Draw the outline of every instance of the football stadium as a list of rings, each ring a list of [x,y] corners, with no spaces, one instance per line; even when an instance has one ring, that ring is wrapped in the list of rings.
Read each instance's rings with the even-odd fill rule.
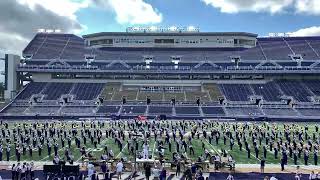
[[[250,32],[203,32],[191,26],[186,28],[151,28],[132,27],[123,32],[100,32],[81,36],[56,32],[38,32],[19,56],[11,54],[5,54],[5,98],[11,100],[1,109],[0,158],[1,175],[3,179],[149,179],[242,179],[309,179],[309,175],[320,178],[316,173],[320,170],[318,162],[320,138],[320,37],[315,36],[295,37],[288,36],[262,37]]]

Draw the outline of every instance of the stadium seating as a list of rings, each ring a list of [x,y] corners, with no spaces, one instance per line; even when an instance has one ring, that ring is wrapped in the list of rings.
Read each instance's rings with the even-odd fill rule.
[[[210,99],[213,101],[218,101],[218,98],[221,97],[222,97],[222,93],[221,92],[219,89],[219,87],[215,84],[205,84],[203,85],[205,90],[207,90],[210,96]]]
[[[225,113],[222,107],[213,107],[206,106],[202,107],[202,110],[204,115],[221,115],[221,116],[225,115]]]
[[[293,54],[293,53],[288,46],[285,41],[281,38],[260,38],[259,40],[259,44],[260,44],[268,60],[290,60],[289,54]]]
[[[120,108],[120,106],[114,106],[102,105],[104,106],[100,106],[97,112],[99,114],[109,114],[107,113],[115,114],[119,112]]]
[[[316,96],[320,96],[320,81],[318,80],[307,80],[302,82],[304,86],[305,84],[307,88],[312,91],[312,93],[316,95]]]
[[[24,68],[55,71],[66,70],[67,74],[83,70],[95,70],[100,73],[93,81],[98,83],[83,83],[87,80],[77,79],[69,84],[58,77],[50,82],[31,82],[21,91],[10,105],[1,112],[1,114],[13,114],[25,116],[32,115],[89,115],[103,117],[110,114],[120,114],[124,116],[149,115],[153,116],[163,114],[180,117],[210,117],[214,116],[237,117],[302,117],[307,118],[320,115],[317,103],[320,95],[320,80],[308,80],[309,76],[301,80],[283,80],[278,77],[287,78],[289,71],[297,69],[298,63],[292,60],[288,55],[295,54],[301,54],[303,59],[301,65],[304,70],[320,69],[320,64],[316,65],[320,59],[320,37],[289,37],[257,38],[256,47],[250,48],[237,47],[181,48],[156,47],[151,48],[103,47],[86,47],[84,38],[70,34],[47,33],[38,33],[24,50],[23,54],[33,56],[22,60],[18,68]],[[182,84],[180,89],[173,91],[166,90],[152,91],[143,90],[140,80],[155,83],[164,84],[162,80],[188,82]],[[259,71],[277,69],[285,76],[269,76]],[[142,58],[147,55],[153,56],[153,60],[148,68]],[[181,57],[180,61],[177,66],[171,61],[172,55]],[[113,70],[128,73],[128,75],[113,76]],[[250,101],[250,96],[252,99],[263,97],[258,107],[255,101]],[[242,70],[250,70],[254,75],[242,75]],[[237,64],[232,60],[231,56],[240,56]],[[195,103],[197,96],[202,100],[199,107]],[[135,81],[132,86],[127,83],[129,77]],[[89,56],[93,58],[92,62],[86,61],[85,56]],[[151,104],[147,105],[145,101],[148,96],[151,100]],[[59,100],[63,95],[67,96],[67,101]],[[295,101],[289,104],[286,100],[291,98]],[[125,96],[127,102],[122,105],[122,100]],[[176,105],[170,104],[175,97]],[[211,74],[211,72],[218,72],[224,74]],[[112,81],[105,83],[104,79]],[[39,99],[29,99],[35,96]],[[190,82],[190,87],[185,87]],[[295,79],[291,76],[287,79]],[[98,97],[104,99],[98,101]],[[34,103],[33,100],[40,100]]]
[[[119,91],[120,87],[121,84],[117,83],[107,83],[104,88],[102,93],[100,94],[100,98],[103,98],[105,100],[112,100],[112,98],[115,92],[118,91]]]
[[[195,91],[186,91],[186,99],[187,101],[191,101],[195,102],[199,96],[199,99],[200,97],[201,102],[209,102],[210,100],[209,96],[207,92]]]
[[[264,115],[260,108],[256,107],[226,107],[227,114],[230,116],[236,117],[241,116],[250,116],[248,117],[255,116],[260,116]]]
[[[98,96],[101,92],[103,90],[104,84],[100,83],[78,83],[77,85],[76,83],[73,89],[73,90],[69,93],[74,95],[76,100],[92,100],[98,97]]]
[[[275,116],[279,117],[284,116],[290,116],[294,117],[298,115],[298,113],[292,109],[290,108],[262,108],[262,110],[265,114],[266,115],[271,116]]]
[[[122,101],[122,100],[125,96],[126,100],[131,101],[136,100],[138,91],[136,90],[121,90],[123,91],[118,91],[114,92],[114,96],[113,96],[112,100],[118,101]]]
[[[37,94],[38,94],[43,90],[46,85],[46,83],[43,83],[36,82],[32,83],[29,83],[26,87],[26,89],[21,92],[16,99],[21,100],[26,100],[30,99],[32,95]]]
[[[301,54],[304,60],[315,60],[319,59],[319,58],[316,53],[312,50],[307,42],[303,40],[298,40],[294,38],[286,38],[286,40],[292,49],[295,53],[296,54]]]
[[[80,115],[78,114],[90,115],[94,114],[94,111],[95,107],[85,106],[66,106],[62,108],[60,112],[62,114],[69,114],[73,115],[75,114]]]
[[[164,97],[165,101],[170,102],[171,100],[171,99],[175,98],[176,102],[178,101],[182,102],[180,101],[185,101],[186,97],[185,98],[185,93],[183,92],[164,92]]]
[[[262,84],[251,84],[251,86],[253,89],[255,94],[263,97],[263,100],[270,102],[274,102],[279,101],[282,99],[280,98],[282,95],[280,91],[277,87],[275,83],[273,82],[268,82],[270,83]]]
[[[318,108],[297,108],[296,110],[301,114],[304,116],[312,116],[316,117],[320,116],[320,109]]]
[[[146,108],[148,107],[144,106],[140,106],[136,105],[138,106],[122,106],[121,114],[138,114],[136,115],[144,114],[146,112]]]
[[[1,113],[6,114],[13,114],[11,115],[19,114],[23,114],[24,112],[28,107],[29,106],[10,106],[12,105],[9,106],[2,111]]]
[[[49,83],[43,92],[46,96],[43,98],[46,100],[56,100],[61,97],[61,96],[65,94],[69,94],[71,89],[73,86],[73,84],[71,83]]]
[[[156,114],[154,115],[166,114],[170,114],[171,116],[172,112],[172,106],[149,106],[148,114],[152,115]]]
[[[60,110],[60,106],[48,106],[50,107],[46,106],[45,107],[43,106],[33,106],[31,107],[24,112],[27,114],[34,114],[51,115],[57,115],[58,113],[59,108]]]
[[[249,96],[253,95],[253,93],[251,89],[249,84],[220,84],[219,86],[225,96],[227,100],[232,101],[247,101],[249,100]]]
[[[144,91],[139,91],[138,94],[138,100],[140,100],[144,101],[148,98],[150,98],[151,101],[162,101],[163,99],[163,93],[162,91],[158,92],[156,91],[152,92]]]
[[[292,96],[293,98],[299,102],[310,102],[310,99],[308,99],[308,96],[312,96],[310,93],[312,92],[305,88],[307,87],[302,85],[300,81],[277,81],[277,83],[280,87],[284,94],[288,96]]]
[[[200,114],[199,109],[199,107],[195,106],[176,106],[175,109],[176,114],[179,115],[198,115]]]

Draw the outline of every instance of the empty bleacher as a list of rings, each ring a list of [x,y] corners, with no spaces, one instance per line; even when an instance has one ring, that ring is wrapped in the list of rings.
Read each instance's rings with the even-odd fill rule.
[[[93,106],[66,106],[62,108],[60,112],[62,114],[69,114],[74,115],[74,114],[78,115],[81,114],[88,115],[92,115],[94,112],[95,107]]]
[[[138,100],[144,101],[145,100],[148,98],[150,98],[151,101],[162,101],[163,99],[163,92],[161,91],[152,91],[154,92],[148,91],[139,91],[138,96]]]
[[[290,96],[292,97],[299,102],[308,102],[312,101],[307,97],[313,95],[309,93],[312,91],[310,91],[299,81],[291,81],[283,80],[281,81],[277,81],[277,83],[283,92],[286,96]]]
[[[186,100],[189,101],[193,101],[193,102],[197,100],[197,98],[200,98],[201,102],[209,102],[210,100],[209,96],[207,92],[195,91],[187,91],[185,92],[186,96]]]
[[[69,94],[73,86],[73,84],[71,83],[52,83],[48,84],[43,92],[45,95],[44,99],[47,100],[55,100],[59,99],[62,95],[67,94]]]
[[[123,91],[119,90],[121,91],[115,91],[114,96],[112,98],[113,101],[122,101],[123,98],[126,98],[127,101],[132,101],[136,100],[137,96],[138,90],[121,90]]]
[[[38,94],[43,90],[46,85],[46,83],[36,82],[32,82],[34,83],[30,83],[26,86],[25,90],[24,90],[20,93],[16,99],[21,100],[26,100],[30,99],[32,95],[37,94]]]
[[[219,86],[221,90],[225,96],[227,100],[232,101],[247,101],[249,100],[249,96],[253,95],[253,93],[251,89],[249,84],[220,84],[220,86]]]
[[[172,106],[149,106],[148,114],[153,115],[168,114],[170,114],[171,116],[172,112]]]
[[[316,117],[320,116],[320,109],[318,108],[296,108],[296,109],[301,115],[306,116],[311,116]]]
[[[199,107],[197,106],[176,106],[175,109],[177,115],[198,115],[200,114],[199,109]]]
[[[92,100],[98,97],[98,96],[101,92],[104,86],[104,84],[100,83],[77,83],[73,89],[70,93],[70,94],[74,95],[76,100]]]
[[[269,82],[265,84],[251,84],[252,89],[253,88],[255,95],[258,95],[263,97],[263,100],[270,102],[276,102],[281,100],[281,96],[283,95],[280,90],[279,90],[274,82]]]
[[[185,98],[185,93],[183,92],[171,92],[167,91],[165,92],[164,93],[164,97],[165,101],[169,102],[173,99],[177,100],[176,101],[176,102],[179,101],[177,102],[185,101],[186,97]]]
[[[132,114],[138,114],[136,115],[144,114],[146,112],[146,108],[148,107],[144,106],[138,106],[140,105],[133,106],[129,106],[126,105],[122,106],[121,114],[129,115]]]
[[[284,116],[296,116],[299,114],[291,108],[262,108],[262,111],[266,114],[264,115],[271,116],[275,116],[279,117]]]
[[[233,117],[242,116],[260,116],[264,115],[260,108],[256,107],[226,107],[227,114],[230,116],[235,116]]]
[[[114,114],[118,113],[121,107],[120,106],[106,105],[102,105],[104,106],[100,106],[97,112],[99,114],[107,114],[111,113],[109,114]]]
[[[99,97],[104,99],[105,100],[112,100],[112,98],[115,93],[116,92],[120,90],[120,85],[122,84],[118,83],[107,83],[104,88],[102,92]]]
[[[216,101],[220,100],[218,98],[223,96],[217,84],[204,84],[203,87],[204,85],[204,89],[208,91],[211,101]]]
[[[24,112],[27,114],[34,114],[51,115],[57,115],[58,113],[59,108],[60,110],[60,106],[33,106],[31,107]]]
[[[290,57],[288,57],[289,54],[293,54],[293,53],[288,46],[285,41],[281,38],[260,38],[259,40],[259,44],[260,44],[268,60],[291,60]]]
[[[203,106],[202,109],[204,115],[221,115],[221,116],[225,115],[225,113],[222,107],[215,107]]]

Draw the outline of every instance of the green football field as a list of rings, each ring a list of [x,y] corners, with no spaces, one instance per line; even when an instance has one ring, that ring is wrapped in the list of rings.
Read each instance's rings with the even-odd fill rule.
[[[281,151],[279,151],[277,160],[275,159],[273,150],[269,151],[269,147],[265,143],[265,139],[262,140],[262,144],[259,147],[259,157],[255,158],[255,153],[251,136],[247,133],[247,139],[251,149],[251,154],[249,159],[243,143],[242,151],[241,152],[236,139],[234,142],[233,150],[230,150],[230,139],[227,139],[226,144],[224,144],[222,135],[217,145],[214,138],[210,145],[208,138],[204,138],[201,133],[198,139],[197,134],[191,141],[195,153],[191,155],[188,148],[185,156],[193,161],[196,161],[198,157],[204,155],[204,150],[202,147],[203,142],[206,148],[212,155],[219,154],[224,150],[233,157],[237,164],[259,164],[260,160],[263,156],[262,146],[266,145],[268,150],[267,153],[266,164],[280,164]],[[128,147],[128,143],[129,139],[128,134],[132,132],[122,126],[121,130],[125,130],[125,139],[123,142],[123,148],[119,149],[118,145],[115,142],[114,138],[105,138],[105,134],[103,134],[101,142],[95,149],[88,137],[86,145],[81,138],[81,147],[85,146],[88,152],[89,151],[99,160],[104,151],[105,146],[113,150],[116,159],[123,158],[133,161],[134,155],[129,152]],[[296,132],[305,130],[305,125],[309,126],[307,132],[311,140],[314,132],[319,139],[319,132],[315,132],[315,128],[316,124],[308,123],[253,123],[255,124],[249,123],[250,129],[262,129],[269,133],[273,130],[277,132],[284,132],[284,126],[288,126],[291,136]],[[13,130],[19,128],[23,130],[25,126],[31,126],[31,122],[24,122],[19,122],[9,123],[10,136],[2,137],[2,133],[1,133],[3,151],[2,160],[6,160],[6,146],[11,145],[10,161],[16,161],[15,148],[15,141],[12,135]],[[30,157],[27,149],[26,154],[21,156],[22,161],[52,161],[54,154],[53,147],[50,155],[48,154],[46,144],[43,144],[42,156],[39,156],[36,148],[34,148],[32,157]],[[55,122],[49,124],[50,127],[59,129],[60,128],[67,130],[76,129],[79,136],[81,129],[86,129],[91,130],[90,122],[86,122],[84,127],[81,127],[81,122]],[[222,133],[226,131],[226,129],[231,128],[235,123],[216,123],[211,127],[206,127],[204,128],[209,136],[211,130],[216,130]],[[157,144],[151,131],[151,136],[148,140],[149,144],[149,155],[152,155],[152,159],[158,159]],[[74,162],[81,162],[82,160],[80,150],[76,147],[74,138],[73,136],[70,150],[74,157]],[[165,144],[164,158],[170,162],[172,159],[172,153],[176,151],[176,143],[172,142],[172,151],[170,152],[167,144]],[[192,121],[193,124],[188,125],[184,134],[184,138],[187,140],[190,135],[190,131],[201,127]],[[111,126],[110,122],[105,122],[103,127],[99,128],[103,132],[111,128],[116,131],[118,126]],[[64,148],[61,148],[60,141],[59,141],[59,148],[58,152],[61,157],[63,157],[67,146],[67,142]],[[179,121],[161,122],[159,127],[168,127],[168,124],[172,123],[176,123]],[[141,152],[143,147],[142,145],[144,140],[142,139],[138,139],[139,145],[139,152]],[[309,164],[313,164],[313,154],[310,152],[309,160]],[[298,164],[304,164],[303,155],[298,160]],[[240,132],[245,123],[237,123]],[[288,157],[288,164],[293,164],[293,158]],[[39,122],[38,128],[43,128],[43,123]],[[1,125],[0,129],[4,129],[5,125]],[[233,135],[235,138],[235,132],[230,131]],[[165,135],[161,139],[165,140]],[[6,139],[10,139],[8,144]],[[125,122],[119,122],[119,124],[124,123]],[[266,130],[268,126],[270,130]]]

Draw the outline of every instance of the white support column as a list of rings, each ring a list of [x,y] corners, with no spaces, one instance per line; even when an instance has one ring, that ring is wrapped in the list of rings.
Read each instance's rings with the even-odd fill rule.
[[[19,87],[19,79],[16,70],[17,65],[20,63],[20,56],[10,54],[6,54],[5,57],[5,99],[7,99],[11,100],[15,95],[15,91],[16,93]]]

